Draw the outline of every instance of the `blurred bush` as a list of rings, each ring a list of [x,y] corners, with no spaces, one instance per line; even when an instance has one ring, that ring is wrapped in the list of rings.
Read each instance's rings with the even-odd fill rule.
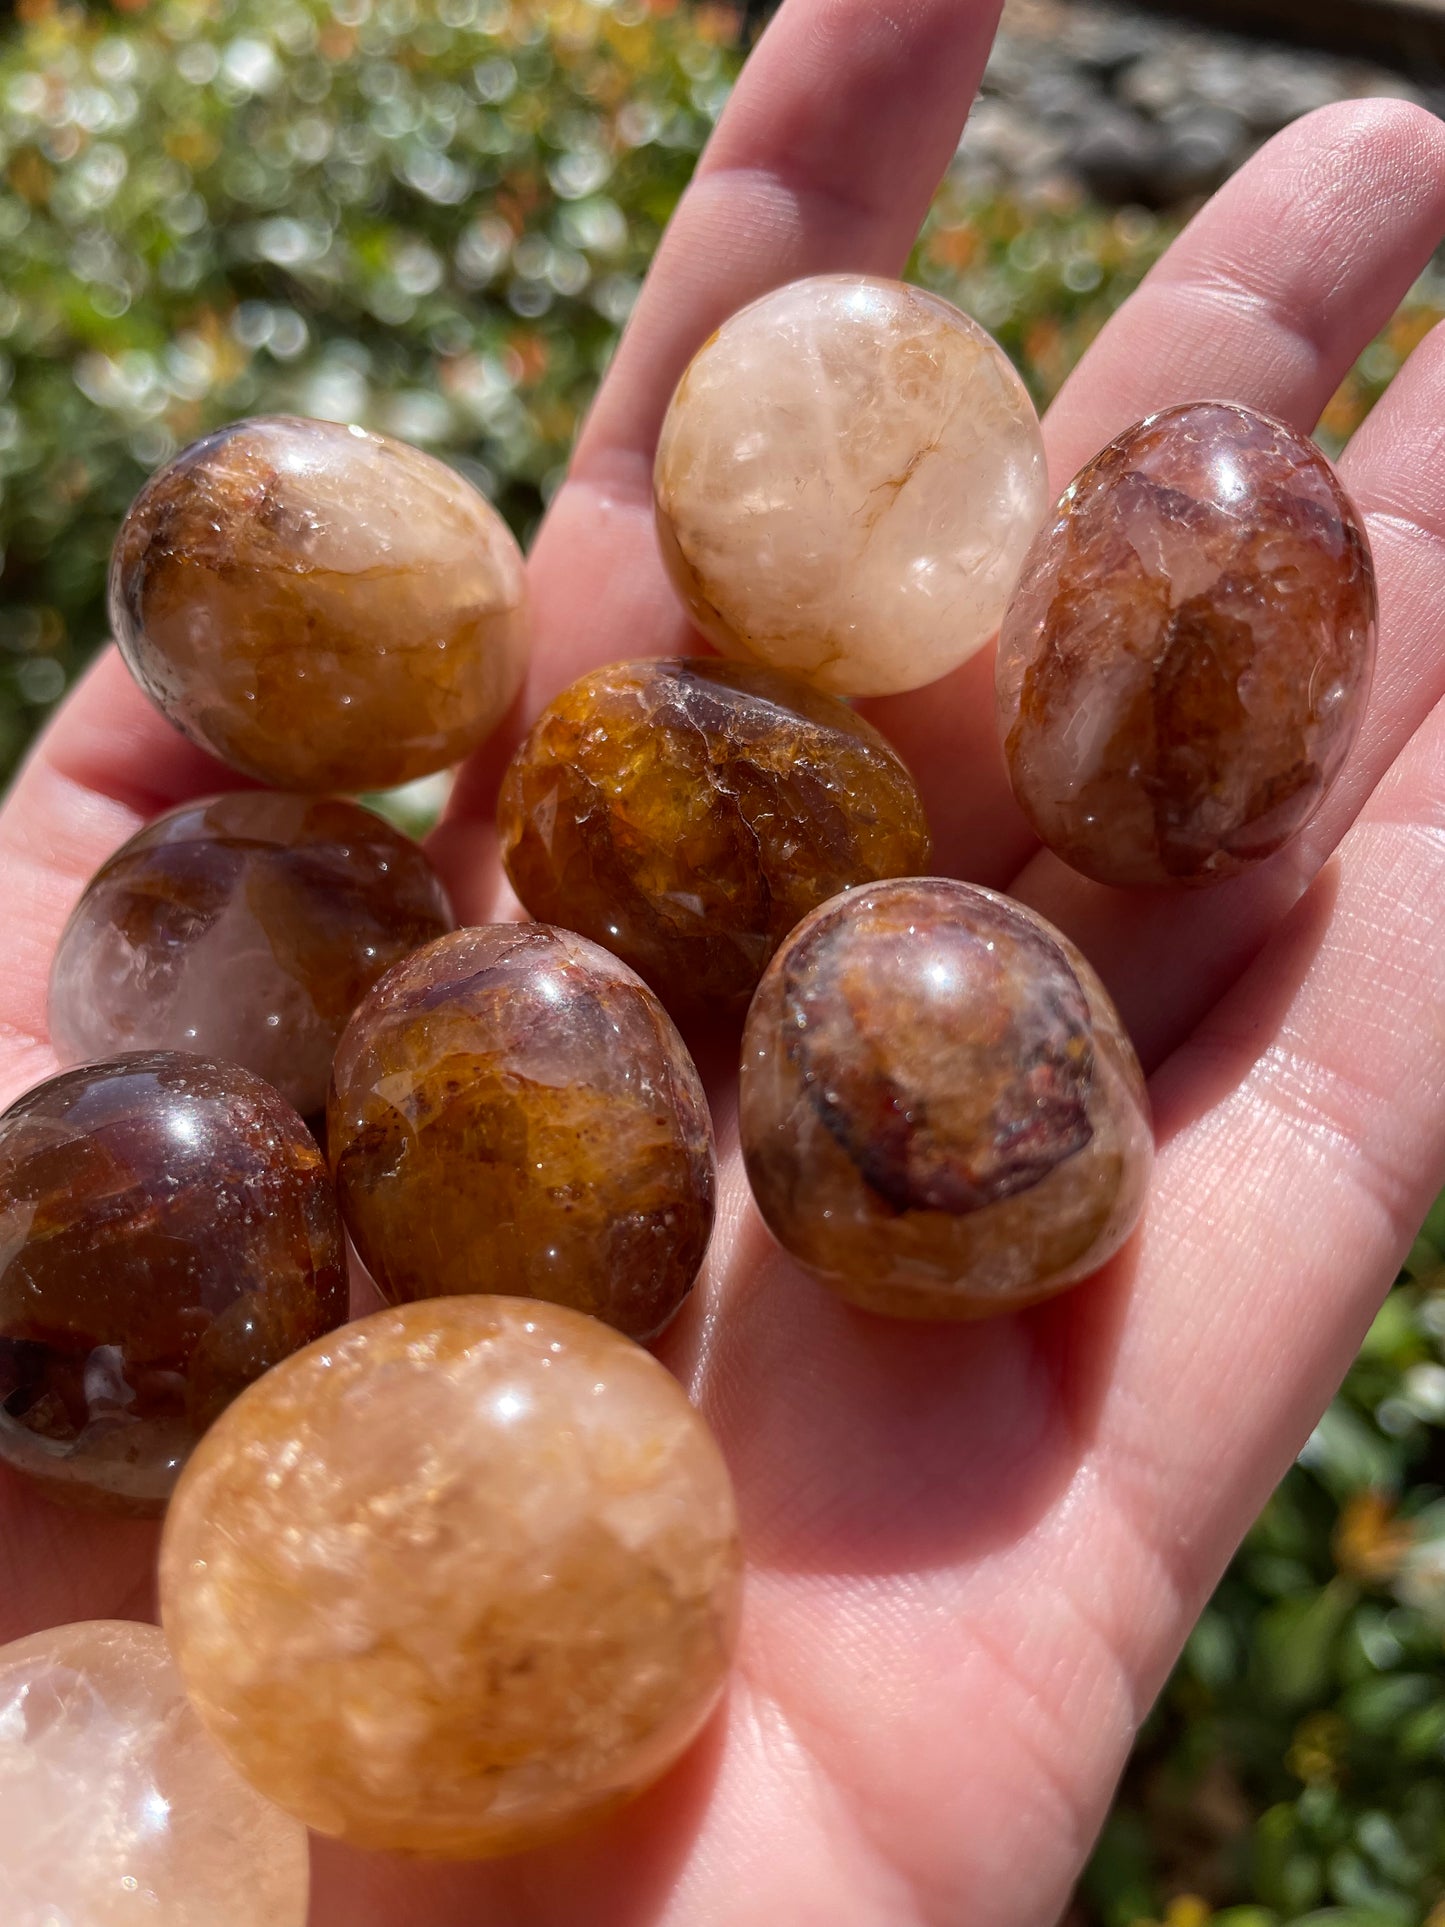
[[[1445,1927],[1445,1225],[1444,1201],[1431,1215],[1335,1403],[1264,1512],[1196,1628],[1183,1659],[1144,1731],[1084,1887],[1082,1918],[1105,1927]]]
[[[740,64],[741,8],[639,0],[130,0],[123,11],[22,1],[0,50],[0,777],[104,632],[103,573],[115,526],[146,471],[206,428],[242,413],[283,409],[358,421],[431,447],[474,475],[525,537],[536,522],[655,244]],[[1445,1927],[1445,1211],[1428,1225],[1344,1389],[1231,1569],[1145,1732],[1078,1905],[1090,1927]],[[912,263],[916,278],[959,301],[998,335],[1044,403],[1176,231],[1182,216],[1101,210],[1064,191],[980,200],[952,181],[941,190]],[[1445,283],[1432,275],[1368,352],[1327,411],[1321,439],[1337,448],[1445,304]]]

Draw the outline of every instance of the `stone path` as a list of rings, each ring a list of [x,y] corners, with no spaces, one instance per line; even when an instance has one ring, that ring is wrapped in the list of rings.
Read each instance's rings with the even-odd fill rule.
[[[1141,8],[1082,4],[1080,0],[1009,0],[980,99],[968,123],[957,164],[965,180],[1043,193],[1073,182],[1108,200],[1164,207],[1210,192],[1268,135],[1316,105],[1359,95],[1404,94],[1438,107],[1443,96],[1428,71],[1421,77],[1364,60],[1222,32]],[[1411,0],[1429,6],[1445,29],[1445,0]],[[1329,13],[1331,0],[1310,0],[1320,15]]]
[[[1237,24],[1257,33],[1275,31],[1303,39],[1308,45],[1337,47],[1354,53],[1369,53],[1408,65],[1418,61],[1438,72],[1445,66],[1445,0],[1140,0],[1154,11],[1189,13],[1218,26]]]

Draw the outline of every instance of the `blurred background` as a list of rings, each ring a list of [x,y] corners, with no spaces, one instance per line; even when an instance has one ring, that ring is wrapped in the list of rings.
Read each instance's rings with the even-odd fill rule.
[[[0,17],[0,786],[104,632],[103,579],[115,525],[146,472],[207,428],[237,415],[284,409],[364,423],[433,449],[473,476],[527,538],[562,472],[571,438],[664,226],[768,7],[680,0],[21,0]],[[1221,1585],[1144,1734],[1076,1905],[1071,1927],[1445,1927],[1445,1206],[1427,1224],[1347,1383]],[[1364,92],[1445,103],[1445,0],[1200,0],[1195,10],[1125,10],[1076,0],[1010,0],[985,87],[913,258],[912,274],[962,304],[1002,340],[1042,404],[1201,199],[1278,127],[1320,103]],[[1319,432],[1337,450],[1416,341],[1445,311],[1445,272],[1431,271],[1338,392]]]

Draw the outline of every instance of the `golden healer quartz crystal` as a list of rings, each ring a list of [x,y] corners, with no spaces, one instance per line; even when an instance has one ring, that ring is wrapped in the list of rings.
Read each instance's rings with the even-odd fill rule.
[[[732,1487],[715,1442],[675,1380],[647,1352],[595,1320],[553,1304],[465,1296],[381,1311],[298,1355],[261,1382],[214,1427],[187,1472],[168,1516],[160,1564],[164,1624],[200,1717],[251,1783],[312,1827],[362,1846],[451,1858],[495,1855],[541,1843],[616,1807],[658,1777],[697,1735],[721,1693],[739,1611],[739,1558]]]
[[[625,959],[674,1010],[741,1011],[777,945],[808,910],[852,884],[927,869],[930,844],[922,805],[908,768],[879,732],[839,699],[761,665],[682,657],[614,664],[588,673],[549,704],[514,757],[500,793],[499,827],[507,870],[519,897],[532,915],[577,929]]]
[[[314,791],[384,789],[453,764],[490,734],[520,686],[527,653],[523,560],[499,515],[460,474],[418,449],[353,427],[292,417],[267,417],[233,423],[186,448],[144,486],[125,518],[112,555],[110,615],[121,653],[144,690],[188,736],[246,775],[281,789]]]
[[[1139,1217],[1152,1164],[1152,1137],[1142,1073],[1112,1004],[1080,952],[1036,914],[1003,896],[949,879],[925,878],[879,883],[848,892],[806,918],[774,959],[750,1010],[743,1042],[739,1125],[747,1171],[761,1213],[783,1247],[842,1296],[866,1309],[915,1318],[973,1318],[1045,1298],[1099,1268],[1120,1247]]]
[[[443,937],[393,968],[357,1010],[337,1048],[328,1116],[328,1141],[344,1218],[364,1262],[385,1296],[396,1302],[448,1293],[503,1292],[573,1305],[641,1339],[661,1329],[691,1289],[706,1251],[715,1208],[712,1125],[698,1074],[677,1030],[652,991],[610,953],[569,931],[531,924],[471,927]]]

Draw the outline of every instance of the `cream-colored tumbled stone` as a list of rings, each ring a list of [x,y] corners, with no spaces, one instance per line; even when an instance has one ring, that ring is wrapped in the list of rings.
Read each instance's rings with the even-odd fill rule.
[[[302,1927],[307,1911],[308,1863],[305,1830],[245,1784],[205,1732],[190,1706],[159,1628],[127,1622],[98,1620],[54,1628],[0,1648],[0,1920],[7,1927]]]
[[[677,389],[662,430],[654,473],[659,535],[668,569],[695,622],[720,649],[805,675],[821,687],[843,694],[872,695],[917,688],[955,668],[995,636],[1025,552],[1048,507],[1046,468],[1037,414],[1019,376],[990,335],[940,297],[903,284],[860,276],[825,276],[799,281],[768,294],[729,319],[695,356]]]
[[[188,1688],[203,1719],[253,1784],[317,1829],[367,1847],[474,1858],[533,1846],[616,1806],[663,1773],[696,1735],[720,1695],[735,1630],[740,1566],[731,1483],[717,1446],[676,1381],[642,1348],[586,1315],[540,1301],[478,1296],[421,1301],[365,1318],[272,1371],[214,1424],[185,1473],[168,1517],[161,1558],[162,1614]]]

